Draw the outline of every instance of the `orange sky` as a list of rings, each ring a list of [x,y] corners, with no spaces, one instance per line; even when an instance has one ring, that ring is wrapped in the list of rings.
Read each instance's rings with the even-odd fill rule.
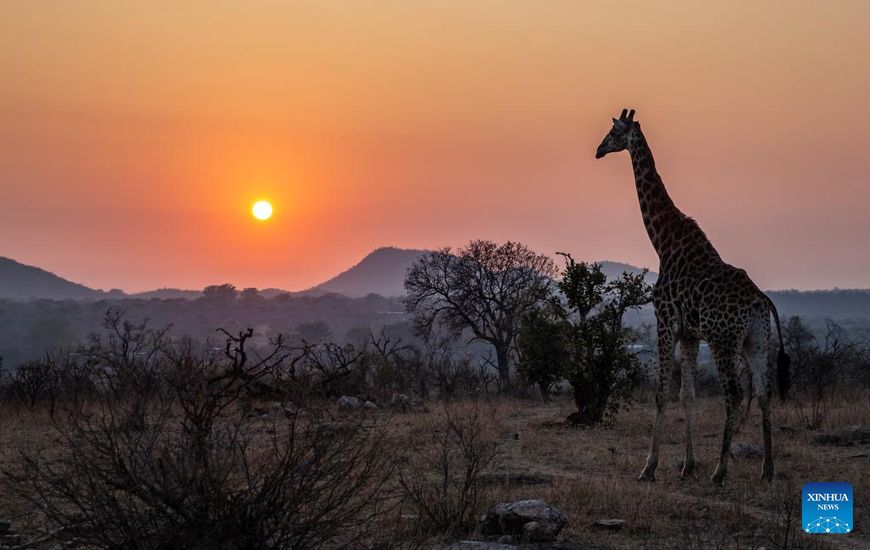
[[[725,259],[746,268],[763,288],[870,287],[868,233],[870,117],[870,2],[705,2],[456,1],[334,2],[122,2],[93,0],[62,2],[6,1],[0,7],[0,253],[92,286],[133,291],[165,286],[196,288],[225,280],[240,286],[305,288],[345,268],[377,246],[432,247],[461,244],[472,238],[520,240],[543,252],[567,250],[584,259],[613,259],[657,268],[657,260],[642,226],[626,154],[595,161],[594,150],[622,106],[635,107],[676,204],[700,222]],[[276,216],[268,223],[254,223],[248,209],[256,198],[272,199]]]

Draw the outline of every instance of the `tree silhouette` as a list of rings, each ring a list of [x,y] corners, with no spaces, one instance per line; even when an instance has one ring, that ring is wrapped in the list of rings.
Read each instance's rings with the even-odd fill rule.
[[[496,357],[495,364],[502,384],[506,386],[510,383],[511,358],[520,320],[525,312],[549,296],[555,269],[554,263],[549,257],[535,253],[524,245],[510,241],[500,245],[490,241],[476,240],[456,251],[446,248],[423,255],[410,268],[405,281],[407,311],[414,315],[415,329],[421,334],[427,334],[441,326],[456,335],[468,330],[473,336],[472,340],[484,341],[493,346]]]
[[[208,286],[203,289],[203,298],[209,301],[222,302],[231,301],[236,299],[238,292],[235,286],[231,284],[223,284],[219,285],[212,285]]]

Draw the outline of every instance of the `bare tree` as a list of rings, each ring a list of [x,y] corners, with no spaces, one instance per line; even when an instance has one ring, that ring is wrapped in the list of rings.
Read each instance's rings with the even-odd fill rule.
[[[59,373],[53,361],[50,360],[50,355],[46,354],[45,360],[30,361],[21,365],[11,376],[11,389],[20,401],[32,409],[42,400],[48,403],[51,416],[53,416],[59,391]]]
[[[827,415],[830,407],[829,399],[832,391],[847,382],[853,385],[861,378],[857,374],[862,365],[866,364],[868,353],[867,348],[833,320],[827,319],[824,335],[821,339],[808,328],[799,317],[792,317],[783,327],[783,334],[792,362],[796,389],[803,397],[794,401],[793,405],[806,426],[812,429],[818,428]]]
[[[407,445],[415,450],[404,458],[404,467],[399,470],[399,482],[406,498],[418,514],[419,528],[424,532],[436,532],[454,534],[465,532],[473,523],[475,517],[479,512],[482,488],[481,475],[498,456],[498,445],[492,434],[486,430],[478,403],[474,402],[471,406],[444,409],[437,420],[431,421],[423,432],[411,438]]]
[[[496,357],[495,365],[503,385],[509,385],[511,358],[520,320],[525,312],[549,295],[555,270],[554,263],[549,257],[535,253],[524,245],[510,241],[500,245],[490,241],[477,240],[456,251],[446,248],[423,255],[411,266],[405,281],[407,311],[415,315],[415,327],[419,333],[425,334],[442,326],[456,335],[468,330],[475,340],[481,340],[493,346]]]

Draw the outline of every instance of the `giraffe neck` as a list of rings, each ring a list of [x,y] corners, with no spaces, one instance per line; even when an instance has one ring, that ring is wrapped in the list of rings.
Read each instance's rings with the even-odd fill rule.
[[[669,195],[661,178],[656,169],[654,158],[645,138],[637,126],[628,147],[631,158],[640,207],[644,224],[651,242],[659,257],[663,269],[683,261],[697,261],[703,258],[719,258],[718,254],[695,222],[678,209]]]

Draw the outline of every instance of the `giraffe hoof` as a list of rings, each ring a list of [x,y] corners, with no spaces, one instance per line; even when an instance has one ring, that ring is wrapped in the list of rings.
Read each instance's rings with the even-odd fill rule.
[[[693,461],[689,461],[685,463],[680,475],[681,479],[693,478],[697,477],[695,475],[697,463]]]
[[[711,483],[718,486],[723,486],[726,475],[726,471],[721,470],[717,469],[710,479]]]
[[[646,466],[643,470],[640,475],[637,479],[639,481],[648,481],[650,482],[655,481],[655,474],[654,476],[655,467]]]
[[[765,459],[762,465],[762,481],[772,482],[774,476],[774,470],[773,461],[769,458],[765,458]]]

